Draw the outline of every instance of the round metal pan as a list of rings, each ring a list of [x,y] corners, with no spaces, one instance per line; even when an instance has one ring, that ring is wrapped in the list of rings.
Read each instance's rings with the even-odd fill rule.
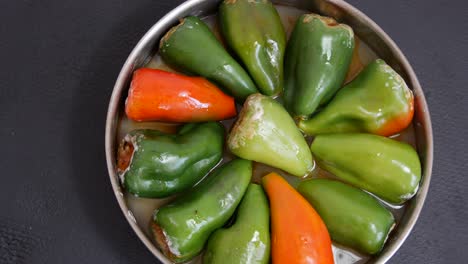
[[[387,242],[382,252],[370,259],[369,263],[384,263],[392,257],[405,240],[416,222],[424,203],[429,188],[433,159],[433,137],[430,116],[424,94],[415,73],[404,55],[390,37],[374,22],[364,14],[346,2],[339,0],[285,0],[283,1],[272,1],[276,4],[291,6],[332,17],[351,26],[358,37],[368,44],[379,57],[383,59],[404,78],[408,85],[413,90],[415,97],[415,116],[413,121],[417,142],[417,150],[421,159],[423,174],[418,194],[407,203],[406,210],[399,223]],[[168,29],[176,24],[179,19],[189,15],[204,16],[216,13],[220,0],[189,0],[180,5],[159,20],[141,39],[131,53],[122,68],[115,84],[108,108],[105,136],[106,160],[111,183],[122,212],[137,235],[150,251],[163,263],[170,263],[145,234],[137,224],[125,201],[116,171],[117,130],[126,95],[133,71],[146,63],[157,51],[158,43],[160,39]]]

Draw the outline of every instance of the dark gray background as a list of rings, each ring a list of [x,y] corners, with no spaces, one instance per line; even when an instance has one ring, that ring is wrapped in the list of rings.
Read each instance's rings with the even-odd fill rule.
[[[0,0],[0,7],[0,196],[0,263],[158,263],[132,231],[121,214],[110,187],[104,158],[104,129],[106,109],[114,82],[127,56],[142,35],[163,15],[183,1],[129,0],[30,0],[14,1]],[[396,42],[412,64],[420,80],[429,103],[435,137],[435,160],[430,192],[420,218],[411,234],[390,263],[466,263],[468,256],[467,160],[468,110],[467,104],[468,66],[468,5],[465,1],[421,0],[384,0],[360,1],[349,1],[376,21]]]

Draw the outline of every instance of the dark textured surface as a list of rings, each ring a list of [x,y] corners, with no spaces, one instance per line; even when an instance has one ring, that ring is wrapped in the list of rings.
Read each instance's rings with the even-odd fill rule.
[[[77,1],[39,0],[7,1],[0,1],[0,56],[1,60],[0,83],[0,168],[2,172],[0,199],[2,206],[0,213],[0,263],[158,263],[128,226],[115,201],[106,172],[104,153],[104,126],[106,109],[113,85],[120,68],[132,48],[147,29],[163,15],[182,1],[124,0]],[[466,263],[468,258],[468,206],[467,153],[468,117],[468,51],[468,4],[464,1],[423,0],[365,1],[349,1],[376,21],[395,41],[406,55],[417,73],[429,103],[435,137],[435,160],[431,188],[420,218],[410,236],[389,263]]]

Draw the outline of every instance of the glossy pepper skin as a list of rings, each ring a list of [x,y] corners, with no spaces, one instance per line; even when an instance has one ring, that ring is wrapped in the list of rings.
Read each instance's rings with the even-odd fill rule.
[[[319,215],[303,196],[302,196],[280,176],[274,173],[270,173],[262,178],[262,184],[268,196],[270,203],[271,216],[272,248],[272,264],[301,264],[305,263],[326,264],[333,264],[334,262],[330,236],[325,225]]]
[[[301,133],[296,126],[294,121],[282,105],[271,98],[267,96],[259,94],[253,94],[246,100],[237,120],[228,137],[227,142],[229,148],[232,153],[242,158],[257,161],[283,170],[293,175],[301,177],[307,175],[313,168],[313,160],[307,143]]]
[[[370,134],[330,134],[318,135],[314,140],[311,146],[311,150],[314,155],[319,166],[335,175],[345,181],[357,187],[368,191],[393,204],[400,204],[411,198],[417,192],[421,176],[421,167],[419,158],[417,153],[410,145],[384,137]]]
[[[125,136],[118,150],[118,172],[126,189],[131,193],[140,197],[155,198],[165,197],[190,188],[209,172],[221,159],[223,151],[224,129],[219,123],[213,122],[204,123],[188,124],[181,128],[177,134],[168,134],[155,130],[135,130]]]
[[[399,132],[406,128],[411,123],[414,112],[414,100],[412,92],[407,86],[401,76],[382,60],[378,59],[370,64],[350,83],[340,90],[328,105],[320,112],[308,120],[300,120],[299,125],[300,129],[307,134],[312,135],[330,133],[363,132],[371,133],[385,136],[389,136]]]
[[[230,47],[238,56],[242,61],[255,82],[258,88],[263,94],[271,96],[279,94],[283,88],[283,60],[286,43],[286,35],[279,15],[275,7],[270,1],[260,0],[224,0],[219,7],[220,27],[223,35]]]
[[[180,24],[169,30],[161,40],[159,52],[166,63],[181,70],[208,78],[218,84],[237,99],[242,102],[248,95],[258,92],[255,85],[245,70],[233,59],[219,42],[205,23],[198,18],[193,16],[189,16],[181,20]]]
[[[297,190],[306,198],[317,211],[325,223],[332,239],[342,245],[350,247],[364,253],[371,254],[378,253],[383,247],[388,235],[395,224],[394,218],[391,212],[381,205],[375,198],[361,190],[337,181],[326,179],[312,179],[300,183]]]
[[[203,264],[268,264],[270,253],[269,206],[267,198],[261,186],[256,184],[250,184],[239,206],[235,222],[231,227],[219,229],[210,236],[203,259]]]
[[[348,26],[344,24],[338,24],[334,19],[314,14],[305,14],[298,19],[287,46],[285,58],[285,71],[284,102],[287,109],[295,116],[305,119],[315,111],[319,105],[325,103],[331,99],[344,82],[352,57],[354,46],[354,34],[352,29]]]
[[[137,121],[149,121],[182,122],[186,123],[191,122],[213,121],[231,118],[236,115],[236,111],[234,98],[224,94],[221,90],[204,78],[198,77],[190,77],[157,69],[141,68],[134,72],[127,99],[125,108],[126,114],[130,119]]]
[[[168,258],[177,263],[189,260],[199,254],[202,250],[211,233],[225,224],[235,211],[249,185],[252,173],[252,161],[237,159],[229,162],[216,169],[216,170],[192,190],[174,201],[156,210],[152,225],[152,229],[157,245]]]

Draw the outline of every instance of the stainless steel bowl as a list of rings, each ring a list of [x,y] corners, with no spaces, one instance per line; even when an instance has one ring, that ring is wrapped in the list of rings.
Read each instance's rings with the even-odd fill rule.
[[[283,1],[272,1],[277,4],[292,6],[333,17],[339,21],[351,25],[356,34],[374,50],[379,57],[383,59],[399,73],[401,74],[415,94],[415,118],[413,122],[417,140],[417,150],[421,158],[423,174],[419,191],[415,197],[409,201],[399,224],[390,237],[381,253],[370,260],[371,263],[384,263],[391,258],[402,244],[409,234],[415,223],[423,206],[429,188],[433,159],[433,137],[430,117],[426,101],[420,84],[412,68],[403,54],[390,37],[374,22],[364,14],[344,1],[338,0],[285,0]],[[177,23],[179,19],[189,15],[204,16],[216,13],[220,0],[189,0],[176,8],[158,21],[142,38],[130,54],[121,71],[115,84],[108,108],[105,136],[106,159],[111,183],[122,212],[137,235],[150,251],[160,260],[164,263],[170,263],[154,245],[137,224],[130,211],[124,199],[121,187],[116,172],[117,129],[124,102],[133,71],[147,62],[157,51],[158,43],[160,39],[168,29]]]

